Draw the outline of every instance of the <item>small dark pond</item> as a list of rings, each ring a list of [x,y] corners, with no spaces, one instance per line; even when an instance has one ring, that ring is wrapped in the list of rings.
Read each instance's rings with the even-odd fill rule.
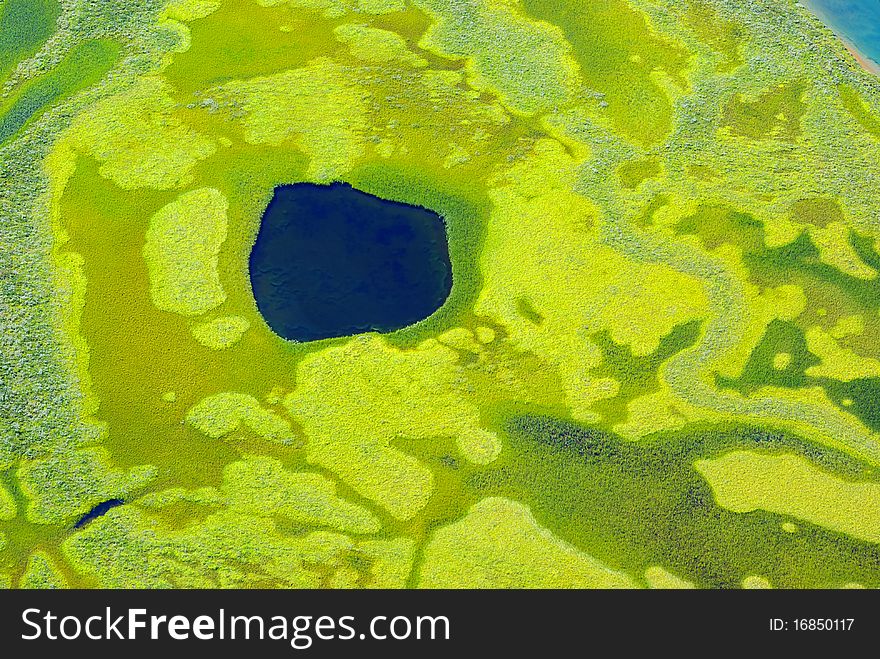
[[[368,331],[391,332],[427,318],[445,302],[451,290],[452,276],[445,225],[439,215],[423,208],[381,199],[340,183],[321,185],[303,183],[278,187],[264,214],[249,264],[251,284],[259,310],[272,330],[285,339],[308,341],[351,335]]]
[[[94,519],[104,515],[113,508],[124,504],[124,501],[120,499],[112,499],[98,504],[79,519],[74,526],[74,528],[81,528],[89,522]]]

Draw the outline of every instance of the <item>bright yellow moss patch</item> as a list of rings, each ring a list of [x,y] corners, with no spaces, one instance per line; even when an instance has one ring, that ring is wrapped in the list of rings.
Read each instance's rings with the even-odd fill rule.
[[[877,278],[877,271],[867,265],[861,260],[850,242],[851,228],[843,222],[834,222],[824,227],[810,227],[809,232],[812,240],[818,249],[821,261],[830,265],[853,277],[870,280]]]
[[[871,357],[858,355],[850,349],[840,345],[835,338],[818,327],[813,327],[804,332],[809,351],[821,359],[822,363],[811,367],[806,370],[806,374],[815,377],[826,377],[838,379],[847,382],[860,378],[880,376],[880,361]]]
[[[90,153],[101,162],[100,173],[124,189],[147,188],[169,189],[184,185],[193,180],[190,171],[197,162],[210,156],[216,151],[215,143],[183,123],[172,114],[176,103],[171,99],[168,84],[158,77],[143,77],[132,88],[103,100],[90,107],[89,112],[78,115],[65,135],[78,148]]]
[[[849,316],[841,317],[836,323],[829,333],[835,339],[842,339],[851,336],[857,336],[863,334],[865,327],[863,316],[859,314],[855,314]]]
[[[230,347],[239,341],[244,334],[250,327],[250,322],[245,318],[238,316],[225,316],[195,325],[192,329],[193,337],[201,344],[215,350],[220,350]]]
[[[163,7],[163,13],[165,17],[178,21],[189,22],[197,19],[206,17],[218,9],[221,5],[220,0],[174,0]]]
[[[328,180],[349,170],[364,152],[363,134],[366,130],[366,112],[363,103],[366,93],[351,80],[347,69],[328,58],[321,57],[315,60],[305,67],[280,73],[270,76],[230,82],[217,90],[217,96],[247,113],[242,120],[245,138],[249,143],[278,145],[290,140],[311,157],[309,175],[318,180]]]
[[[792,358],[791,354],[786,352],[781,352],[774,355],[773,362],[773,367],[778,370],[785,370],[790,365]]]
[[[24,572],[18,587],[28,589],[43,589],[64,588],[68,585],[65,578],[52,561],[44,552],[36,551],[29,558]]]
[[[743,336],[735,347],[713,363],[713,367],[720,373],[729,377],[739,377],[755,347],[759,344],[765,333],[768,325],[772,320],[777,319],[790,321],[800,315],[806,307],[807,298],[803,289],[794,285],[785,284],[775,288],[767,287],[762,290],[757,287],[747,287],[746,291],[750,312],[745,327],[741,328]]]
[[[290,443],[293,439],[290,423],[271,410],[264,409],[256,398],[247,394],[231,392],[223,392],[204,398],[189,410],[185,421],[208,436],[214,438],[226,437],[237,430],[243,425],[257,435],[266,439],[284,444]]]
[[[764,577],[756,575],[751,575],[744,578],[742,582],[742,587],[745,589],[771,589],[772,587],[771,583]]]
[[[495,340],[496,333],[493,329],[488,327],[480,326],[475,331],[476,338],[479,342],[484,344],[488,344]]]
[[[164,207],[151,218],[143,251],[150,275],[150,293],[153,303],[161,310],[187,315],[198,315],[222,304],[226,298],[217,270],[220,248],[227,235],[227,200],[217,189],[201,188],[181,195],[173,202]]]
[[[17,506],[11,493],[0,483],[0,521],[7,521],[15,518],[17,514]]]
[[[332,482],[320,474],[312,473],[298,473],[286,471],[278,460],[258,458],[234,463],[224,468],[224,483],[222,487],[230,506],[243,514],[262,516],[276,515],[302,524],[329,527],[340,531],[359,534],[378,532],[381,527],[377,518],[368,511],[336,496],[336,488]]]
[[[693,583],[678,577],[659,566],[651,566],[645,572],[645,578],[651,588],[658,589],[691,589],[695,587]]]
[[[566,102],[571,96],[578,83],[578,69],[571,55],[571,48],[558,28],[547,23],[531,19],[522,10],[518,2],[494,2],[486,0],[416,0],[416,5],[438,19],[421,40],[420,46],[443,55],[468,58],[469,85],[479,90],[498,93],[504,105],[518,112],[532,114]]]
[[[629,345],[635,355],[650,354],[674,326],[708,314],[708,302],[701,283],[664,265],[633,261],[602,242],[595,228],[599,220],[597,207],[587,198],[572,190],[580,162],[571,157],[560,143],[547,140],[536,143],[534,156],[499,175],[491,195],[493,206],[481,264],[485,284],[476,305],[476,313],[493,317],[507,328],[510,340],[556,367],[565,384],[569,405],[577,419],[595,421],[589,407],[601,396],[588,370],[601,362],[601,353],[590,340],[590,335],[608,329],[614,342]]]
[[[270,7],[284,4],[297,9],[308,9],[320,11],[328,18],[336,18],[344,15],[349,12],[354,12],[368,14],[383,14],[407,9],[405,0],[257,0],[260,5]]]
[[[762,454],[746,451],[734,451],[715,459],[696,461],[695,466],[711,486],[718,504],[735,512],[747,512],[758,509],[795,517],[869,542],[880,543],[880,484],[851,482],[840,479],[820,469],[804,458],[793,454]]]
[[[606,568],[592,558],[560,540],[538,524],[527,507],[505,498],[488,498],[475,505],[464,518],[435,532],[425,548],[419,583],[420,587],[435,588],[622,588],[634,587],[634,583],[625,575]]]
[[[427,61],[410,50],[405,39],[396,33],[363,25],[344,24],[334,28],[334,33],[339,40],[347,45],[351,54],[358,59],[368,62],[377,63],[384,63],[396,61],[413,67],[423,67],[428,65]]]
[[[410,439],[453,438],[465,458],[476,463],[484,464],[494,459],[500,449],[498,438],[481,427],[478,408],[465,400],[456,366],[457,352],[434,341],[426,342],[414,350],[401,351],[387,345],[381,338],[365,336],[308,356],[300,363],[297,373],[297,387],[284,399],[284,405],[303,428],[309,440],[306,446],[309,460],[331,470],[363,496],[380,504],[397,518],[408,519],[426,504],[432,490],[432,473],[416,459],[392,447],[390,442],[400,436]]]

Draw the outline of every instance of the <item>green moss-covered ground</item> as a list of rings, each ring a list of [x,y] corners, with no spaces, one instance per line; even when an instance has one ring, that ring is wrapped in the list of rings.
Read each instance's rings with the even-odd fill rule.
[[[135,2],[7,0],[0,5],[0,582],[15,587],[340,587],[880,587],[880,252],[877,214],[880,195],[880,81],[863,71],[834,36],[794,0],[613,0],[184,0]],[[453,278],[451,295],[438,312],[406,329],[306,343],[284,342],[262,320],[251,292],[247,262],[263,211],[279,184],[333,182],[438,212],[446,223]],[[124,502],[78,528],[82,515],[109,499]]]

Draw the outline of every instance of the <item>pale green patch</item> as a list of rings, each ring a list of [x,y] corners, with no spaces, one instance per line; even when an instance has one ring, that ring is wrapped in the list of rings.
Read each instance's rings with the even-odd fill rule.
[[[181,502],[191,503],[204,506],[215,507],[221,507],[227,504],[226,498],[214,487],[204,487],[193,489],[188,489],[180,487],[175,487],[155,492],[151,492],[136,500],[136,504],[145,508],[163,508]]]
[[[695,467],[710,484],[719,505],[735,512],[744,513],[759,509],[796,518],[870,542],[880,543],[880,483],[846,481],[822,470],[803,457],[792,454],[763,454],[746,451],[733,451],[715,459],[695,461]]]
[[[66,134],[76,147],[91,154],[101,162],[100,173],[124,189],[147,188],[167,189],[183,186],[193,180],[190,171],[197,162],[210,156],[217,150],[212,140],[196,132],[173,115],[176,104],[171,97],[167,83],[156,77],[142,77],[128,90],[97,102],[74,120]]]
[[[648,583],[650,588],[657,589],[691,589],[696,586],[691,582],[678,577],[659,566],[651,566],[645,570],[645,578]]]
[[[570,46],[559,29],[547,23],[533,20],[524,13],[518,2],[501,3],[482,0],[416,0],[415,4],[432,15],[437,21],[425,34],[419,46],[445,56],[468,58],[469,83],[478,90],[498,93],[504,105],[524,115],[551,109],[568,101],[579,82],[577,66],[572,58]]]
[[[308,9],[322,12],[325,17],[332,18],[338,18],[350,12],[379,15],[405,10],[407,5],[405,0],[257,0],[260,5],[270,7],[284,4],[297,9]]]
[[[195,325],[192,329],[193,336],[202,345],[215,350],[221,350],[236,344],[250,327],[250,322],[245,318],[238,316],[225,316]]]
[[[151,299],[158,309],[185,315],[198,315],[218,306],[225,301],[226,295],[219,279],[218,264],[220,248],[227,235],[227,202],[223,194],[213,188],[201,188],[183,194],[157,212],[150,220],[143,253],[148,267]]]
[[[301,425],[308,438],[306,449],[309,461],[331,470],[361,495],[381,505],[398,519],[409,519],[427,503],[433,488],[433,475],[421,462],[391,446],[391,441],[399,437],[414,439],[454,438],[463,457],[474,463],[487,464],[496,458],[501,448],[498,438],[481,427],[478,409],[459,390],[462,383],[457,367],[458,353],[432,340],[426,341],[416,349],[402,351],[388,345],[379,337],[365,336],[305,357],[297,369],[297,386],[284,400],[285,406]]]
[[[784,370],[790,365],[792,358],[791,353],[781,352],[774,355],[773,362],[773,367],[778,370]]]
[[[334,28],[334,33],[339,40],[348,45],[349,51],[355,58],[372,63],[380,63],[397,62],[415,67],[423,67],[428,65],[427,61],[410,50],[405,39],[396,33],[363,25],[344,24]]]
[[[17,516],[17,507],[11,492],[4,486],[0,483],[0,521],[7,521],[13,519]]]
[[[29,558],[24,572],[19,583],[19,587],[25,589],[56,589],[69,587],[64,576],[45,553],[36,550]]]
[[[744,578],[742,582],[742,587],[745,589],[772,589],[772,584],[764,577],[756,575],[751,575]]]
[[[473,506],[464,518],[434,532],[425,549],[420,576],[420,586],[430,588],[627,588],[636,586],[627,575],[607,569],[594,559],[559,539],[538,524],[527,507],[505,498],[488,498]]]
[[[864,320],[861,314],[852,315],[841,317],[830,331],[830,335],[835,339],[842,339],[851,336],[856,336],[860,335],[864,332],[865,328]]]
[[[496,336],[496,332],[490,327],[481,326],[476,329],[475,333],[476,337],[479,342],[484,344],[488,344],[494,341]]]
[[[244,515],[267,516],[279,516],[304,525],[313,526],[325,526],[339,531],[356,534],[375,533],[382,529],[379,520],[367,510],[338,497],[333,483],[322,475],[315,473],[298,473],[285,470],[280,462],[273,459],[259,458],[234,463],[224,468],[224,482],[222,488],[231,507]]]
[[[813,377],[824,377],[833,378],[846,382],[861,378],[880,377],[880,360],[870,357],[859,355],[849,348],[841,346],[835,338],[820,327],[816,326],[805,331],[805,337],[809,351],[822,359],[821,363],[810,367],[806,370],[806,374]]]
[[[209,515],[203,520],[179,530],[170,530],[157,525],[134,505],[120,508],[111,525],[102,517],[62,542],[62,550],[74,570],[99,581],[106,588],[226,588],[263,587],[300,588],[403,587],[412,561],[412,540],[403,538],[357,542],[343,534],[323,531],[294,534],[280,530],[274,519],[224,509]],[[113,560],[106,560],[112,550]]]
[[[277,145],[290,141],[310,157],[309,176],[317,180],[329,180],[349,170],[364,152],[364,134],[367,129],[367,117],[364,102],[367,93],[351,79],[349,70],[328,58],[320,57],[305,67],[268,76],[230,82],[217,89],[217,97],[235,108],[235,112],[242,110],[246,113],[242,120],[245,130],[245,138],[249,143]]]
[[[190,409],[186,416],[186,422],[211,438],[224,438],[239,429],[242,425],[264,439],[284,444],[293,442],[293,437],[290,423],[271,410],[264,409],[256,398],[247,394],[231,392],[224,392],[206,397]]]
[[[187,22],[206,17],[218,9],[221,5],[220,0],[173,0],[163,8],[163,15],[170,19],[180,21]]]

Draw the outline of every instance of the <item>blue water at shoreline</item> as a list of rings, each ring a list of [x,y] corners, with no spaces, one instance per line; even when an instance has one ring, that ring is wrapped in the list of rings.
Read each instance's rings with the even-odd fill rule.
[[[880,68],[880,0],[800,0],[803,4],[814,12],[831,29],[854,47],[860,54],[876,63]]]

